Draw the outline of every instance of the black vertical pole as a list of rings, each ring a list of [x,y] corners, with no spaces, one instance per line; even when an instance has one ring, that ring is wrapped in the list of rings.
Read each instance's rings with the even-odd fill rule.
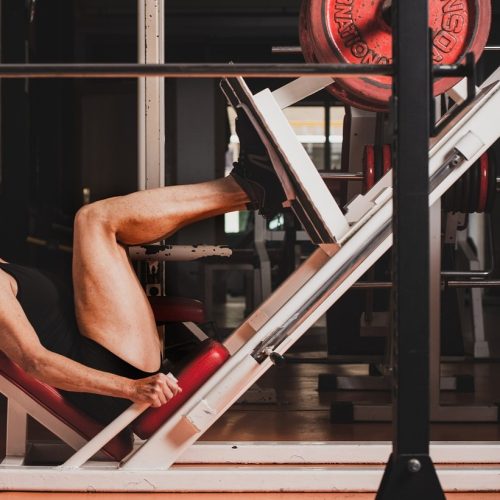
[[[376,499],[421,500],[425,498],[436,500],[445,498],[429,454],[429,251],[428,168],[430,105],[430,51],[428,15],[428,0],[393,0],[392,5],[393,11],[393,56],[394,60],[393,103],[395,169],[394,174],[393,258],[395,305],[395,356],[393,398],[394,426],[392,452]]]

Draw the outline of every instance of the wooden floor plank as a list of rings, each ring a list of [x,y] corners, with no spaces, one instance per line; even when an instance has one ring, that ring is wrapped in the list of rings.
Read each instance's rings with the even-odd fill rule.
[[[20,492],[18,493],[0,493],[0,500],[116,500],[120,499],[127,500],[230,500],[373,500],[375,495],[362,493],[208,493],[204,494],[196,493],[173,494],[169,493],[119,493],[115,494],[103,493],[26,493]],[[455,493],[446,495],[447,500],[500,500],[500,493]]]

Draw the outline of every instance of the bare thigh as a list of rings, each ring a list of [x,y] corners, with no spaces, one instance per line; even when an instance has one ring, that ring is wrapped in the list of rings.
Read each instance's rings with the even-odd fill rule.
[[[130,364],[146,372],[156,371],[160,365],[160,343],[152,311],[146,296],[130,263],[126,249],[117,242],[115,235],[106,224],[94,218],[92,213],[80,213],[75,223],[73,266],[73,275],[75,306],[78,324],[81,334],[97,342]]]
[[[126,250],[118,241],[132,245],[159,240],[191,222],[230,211],[244,209],[248,200],[247,196],[232,178],[226,178],[190,186],[175,186],[140,192],[95,203],[80,210],[75,221],[73,276],[77,319],[82,334],[94,340],[137,368],[150,372],[158,370],[160,362],[160,344],[152,311],[146,296],[130,264]]]

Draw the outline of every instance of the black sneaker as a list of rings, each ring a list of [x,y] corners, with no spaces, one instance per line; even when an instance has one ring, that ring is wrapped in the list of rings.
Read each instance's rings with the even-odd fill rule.
[[[239,109],[238,117],[236,121],[236,132],[240,141],[240,152],[238,160],[230,174],[246,193],[251,200],[247,205],[248,210],[259,210],[260,214],[267,218],[271,218],[283,210],[282,203],[287,199],[280,181],[275,172],[267,151],[258,134],[244,111]]]

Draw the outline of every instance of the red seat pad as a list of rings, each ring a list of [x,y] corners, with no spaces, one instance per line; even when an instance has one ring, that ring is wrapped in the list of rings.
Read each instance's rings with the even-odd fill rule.
[[[58,390],[36,379],[28,374],[8,358],[0,350],[0,374],[14,384],[78,434],[89,440],[105,427],[90,417],[66,400]],[[130,431],[125,430],[112,439],[102,450],[108,457],[119,461],[129,454],[133,446],[133,437]]]
[[[202,323],[206,321],[205,314],[204,304],[198,300],[180,297],[148,296],[155,318],[157,322],[189,322]]]
[[[213,374],[226,362],[230,355],[226,348],[219,343],[211,339],[207,339],[201,343],[200,349],[190,362],[186,364],[177,376],[182,392],[178,394],[167,403],[159,408],[150,408],[147,410],[133,422],[132,427],[135,433],[142,439],[147,439],[183,405]]]

